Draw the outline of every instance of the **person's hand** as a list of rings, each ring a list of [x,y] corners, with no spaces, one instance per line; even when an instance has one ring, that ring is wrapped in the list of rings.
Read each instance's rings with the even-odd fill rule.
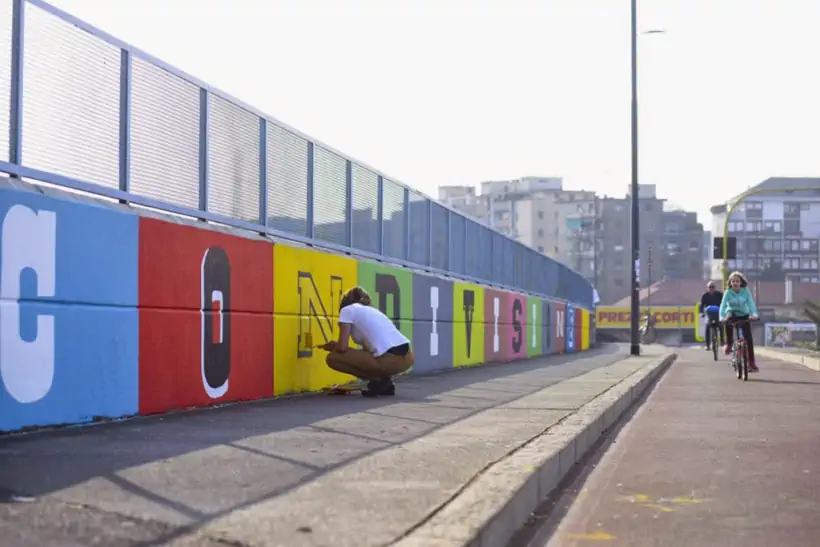
[[[331,340],[317,347],[320,349],[330,352],[334,350],[337,343],[337,341],[333,340]]]
[[[754,321],[758,319],[758,316],[754,315],[751,315],[750,318],[751,321]]]
[[[725,317],[720,317],[719,320],[720,322],[724,322],[726,321],[726,317],[724,316]]]

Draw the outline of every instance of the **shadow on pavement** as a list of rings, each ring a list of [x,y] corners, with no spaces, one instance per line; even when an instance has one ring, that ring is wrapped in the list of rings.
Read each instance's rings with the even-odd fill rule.
[[[103,424],[0,438],[0,496],[5,502],[15,495],[42,497],[53,494],[57,500],[160,520],[188,528],[271,497],[278,496],[322,474],[377,451],[409,441],[487,409],[512,401],[559,382],[625,358],[624,346],[612,344],[581,353],[469,368],[397,379],[397,396],[371,399],[358,396],[332,397],[321,394],[289,397]]]

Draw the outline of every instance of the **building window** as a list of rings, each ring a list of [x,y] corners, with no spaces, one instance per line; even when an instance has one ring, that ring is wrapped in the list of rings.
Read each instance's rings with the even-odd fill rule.
[[[780,233],[782,228],[780,221],[764,221],[764,231],[772,233]]]
[[[544,252],[544,247],[542,246],[538,246],[537,251],[538,249],[538,252],[543,254]]]
[[[800,264],[801,269],[806,270],[816,270],[818,267],[818,259],[801,259]]]
[[[787,235],[800,235],[800,223],[799,219],[784,219],[784,233]]]
[[[538,211],[537,214],[538,219],[543,219],[544,217],[544,212],[542,211]]]
[[[537,234],[539,237],[543,237],[544,235],[544,231],[543,229],[539,229],[537,230]]]

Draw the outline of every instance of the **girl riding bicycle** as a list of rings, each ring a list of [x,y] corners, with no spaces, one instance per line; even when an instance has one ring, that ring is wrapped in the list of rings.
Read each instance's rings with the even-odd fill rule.
[[[720,308],[720,320],[727,322],[726,335],[726,344],[725,353],[729,356],[732,352],[734,333],[734,323],[742,321],[741,329],[747,344],[749,372],[759,372],[755,359],[751,327],[749,320],[757,319],[758,312],[746,279],[738,270],[729,275],[727,289],[724,293]]]

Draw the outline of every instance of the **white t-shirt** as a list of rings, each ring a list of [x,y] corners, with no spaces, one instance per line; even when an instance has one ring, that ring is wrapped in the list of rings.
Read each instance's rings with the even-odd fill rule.
[[[340,311],[339,322],[351,325],[351,336],[355,342],[368,350],[377,358],[393,347],[405,344],[409,344],[409,340],[398,330],[390,319],[379,310],[371,306],[366,306],[358,303],[346,306]]]

